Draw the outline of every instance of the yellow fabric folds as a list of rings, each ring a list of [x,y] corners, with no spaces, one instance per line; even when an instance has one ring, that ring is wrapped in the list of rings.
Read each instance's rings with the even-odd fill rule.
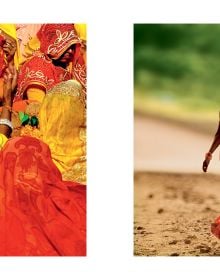
[[[32,87],[27,89],[27,94],[28,100],[33,100],[37,101],[41,103],[43,100],[45,95],[45,91],[37,88]]]
[[[74,24],[76,31],[78,35],[82,41],[87,41],[87,33],[86,24]]]
[[[17,49],[14,55],[14,63],[17,69],[18,69],[20,62],[21,59],[20,54],[19,44],[18,43],[16,31],[16,25],[14,24],[0,24],[0,30],[1,30],[5,33],[11,37],[16,40]]]
[[[7,141],[8,139],[5,135],[0,133],[0,150],[1,150]]]
[[[43,141],[49,145],[51,152],[53,161],[62,173],[64,179],[76,181],[82,183],[86,183],[86,156],[85,117],[85,99],[83,95],[81,85],[75,80],[68,80],[70,81],[63,82],[53,87],[46,95],[41,106],[39,115],[40,129]]]
[[[37,36],[37,35],[35,36],[29,40],[25,46],[24,50],[24,54],[25,58],[23,62],[22,60],[22,63],[33,55],[34,52],[40,49],[40,42]]]

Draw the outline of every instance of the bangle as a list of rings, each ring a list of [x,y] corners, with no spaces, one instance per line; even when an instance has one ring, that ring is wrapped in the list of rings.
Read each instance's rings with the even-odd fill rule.
[[[207,158],[209,160],[213,159],[212,158],[212,154],[213,153],[209,152],[205,154],[205,158]]]
[[[12,129],[10,130],[13,130],[13,126],[11,122],[12,121],[10,121],[7,119],[0,119],[0,126],[1,124],[6,125]]]

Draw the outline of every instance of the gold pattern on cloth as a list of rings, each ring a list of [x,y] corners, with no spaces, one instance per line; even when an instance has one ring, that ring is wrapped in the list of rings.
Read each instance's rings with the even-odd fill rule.
[[[39,115],[40,129],[42,136],[42,141],[46,143],[50,148],[53,161],[66,179],[82,183],[86,183],[86,119],[85,100],[85,96],[82,91],[82,86],[77,80],[69,80],[68,81],[62,82],[52,88],[46,95],[41,106]]]
[[[32,102],[28,104],[24,112],[30,116],[35,116],[39,118],[39,128],[33,127],[30,125],[21,126],[21,122],[19,119],[18,114],[13,116],[13,124],[15,128],[14,136],[31,136],[40,139],[50,147],[52,159],[62,174],[63,179],[82,183],[86,184],[86,119],[85,94],[83,93],[81,84],[75,80],[70,80],[60,83],[55,86],[46,94],[42,103],[36,102]]]
[[[41,70],[36,71],[32,70],[31,71],[29,67],[26,67],[26,70],[24,80],[21,82],[20,87],[20,91],[23,92],[25,91],[25,87],[26,88],[28,83],[26,82],[30,79],[36,79],[35,85],[36,84],[43,85],[45,84],[50,86],[51,85],[54,83],[54,79],[50,79],[45,75],[44,74]],[[40,81],[42,82],[39,82]]]
[[[88,183],[85,181],[87,180],[86,171],[86,166],[87,162],[86,160],[86,156],[80,156],[73,166],[62,174],[63,179],[69,181],[76,181],[84,184]],[[82,149],[84,154],[86,155],[86,127],[82,127],[81,129],[80,127],[80,132],[79,136],[82,141],[83,141],[84,145]]]
[[[49,45],[47,50],[47,54],[51,54],[54,55],[52,56],[57,58],[57,57],[63,49],[65,45],[65,50],[71,45],[75,43],[80,43],[80,40],[74,30],[74,29],[69,32],[67,31],[61,33],[61,31],[57,29],[56,32],[56,38],[53,43]]]

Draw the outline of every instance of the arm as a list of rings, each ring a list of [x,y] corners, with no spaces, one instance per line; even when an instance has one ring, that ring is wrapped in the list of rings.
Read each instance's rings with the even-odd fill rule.
[[[17,84],[16,83],[17,77],[17,73],[15,68],[13,69],[7,68],[7,69],[4,75],[3,94],[3,106],[2,111],[0,117],[0,133],[8,137],[9,137],[12,130],[11,119],[11,113],[12,99],[13,99],[12,95],[13,89],[14,91],[13,85]]]
[[[207,169],[211,159],[212,159],[212,155],[217,148],[220,144],[220,123],[219,121],[219,125],[216,133],[214,137],[214,139],[209,150],[206,154],[205,156],[205,160],[203,162],[203,171],[206,172],[207,172]]]

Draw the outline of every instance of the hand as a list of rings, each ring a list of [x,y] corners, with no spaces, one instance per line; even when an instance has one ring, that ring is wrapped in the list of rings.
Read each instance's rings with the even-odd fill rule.
[[[9,70],[13,77],[12,80],[11,88],[12,86],[12,92],[14,92],[14,91],[17,86],[18,72],[15,66],[11,64],[10,63],[8,67],[9,69]]]
[[[8,62],[12,61],[17,48],[16,44],[16,40],[12,38],[6,34],[3,34],[5,39],[5,43],[3,45],[3,50],[6,56],[6,58]]]
[[[208,167],[209,163],[212,158],[212,154],[210,151],[206,153],[205,156],[205,160],[203,162],[203,171],[206,172],[207,172]]]
[[[208,167],[210,160],[206,158],[203,162],[203,167],[202,165],[203,172],[207,172]]]
[[[13,75],[10,71],[9,68],[7,68],[4,73],[3,78],[4,78],[3,89],[3,103],[6,104],[11,104],[12,96],[12,87]]]

